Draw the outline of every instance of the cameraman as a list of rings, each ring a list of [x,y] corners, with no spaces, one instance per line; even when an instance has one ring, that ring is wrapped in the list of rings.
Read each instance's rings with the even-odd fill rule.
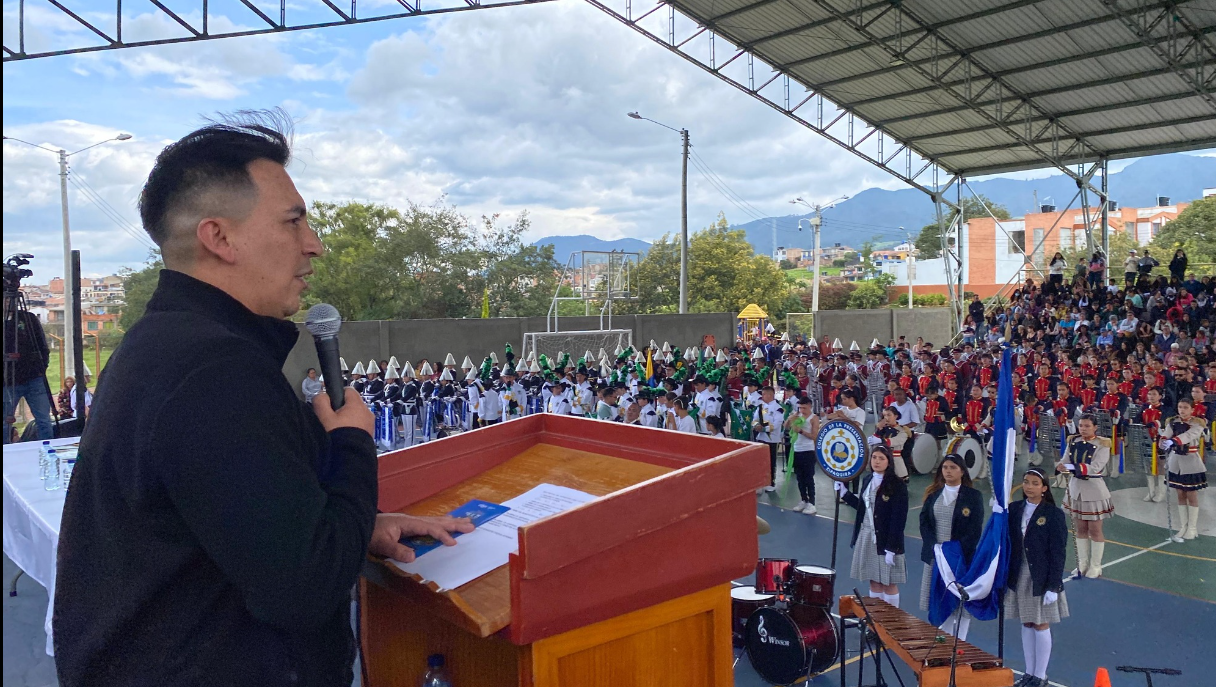
[[[50,394],[46,376],[49,358],[49,350],[41,323],[33,313],[23,310],[9,313],[3,329],[6,338],[16,333],[18,356],[12,369],[13,379],[4,379],[4,443],[10,443],[16,407],[20,399],[24,397],[34,416],[39,440],[53,440],[53,429]],[[12,344],[6,340],[6,352]]]

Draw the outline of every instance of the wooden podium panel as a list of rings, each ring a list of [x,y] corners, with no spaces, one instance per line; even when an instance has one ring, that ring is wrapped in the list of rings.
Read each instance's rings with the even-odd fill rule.
[[[442,592],[384,561],[370,560],[360,584],[362,640],[370,687],[417,684],[429,653],[444,653],[458,684],[570,687],[676,685],[725,687],[731,683],[729,581],[752,571],[758,554],[755,489],[768,484],[767,450],[756,444],[542,413],[380,456],[380,510],[439,516],[474,498],[501,503],[545,482],[588,492],[600,498],[519,528],[519,551],[503,566],[456,589]]]

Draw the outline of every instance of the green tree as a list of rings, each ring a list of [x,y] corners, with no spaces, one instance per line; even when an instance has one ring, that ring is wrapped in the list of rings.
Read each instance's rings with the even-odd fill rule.
[[[126,267],[120,269],[118,275],[124,279],[125,301],[119,319],[119,327],[124,331],[128,331],[145,313],[147,304],[156,288],[163,265],[159,250],[150,252],[145,265],[137,271]]]
[[[1173,220],[1165,224],[1151,242],[1150,247],[1155,251],[1160,251],[1157,257],[1162,262],[1162,270],[1167,266],[1175,251],[1180,248],[1186,252],[1189,263],[1216,263],[1216,197],[1208,197],[1194,202]]]
[[[992,201],[981,193],[963,198],[964,220],[979,217],[989,217],[989,210],[997,219],[1002,220],[1010,219],[1011,215],[1005,207]],[[938,223],[934,221],[924,226],[920,231],[914,243],[919,259],[933,259],[941,256],[941,233]],[[944,222],[947,227],[957,218],[958,214],[956,210],[952,209],[944,215]]]
[[[779,264],[780,269],[785,270],[789,270],[796,269],[797,265],[787,259],[782,259]]]
[[[876,279],[859,282],[849,297],[847,307],[849,309],[875,309],[885,307],[888,303],[888,292],[886,287]]]
[[[783,318],[788,311],[801,309],[802,305],[793,291],[795,280],[787,276],[770,257],[755,255],[742,230],[732,230],[723,214],[714,223],[689,237],[689,312],[738,312],[751,303],[756,303],[775,319]],[[678,311],[679,245],[670,235],[666,235],[652,244],[636,272],[639,294],[639,301],[621,309],[642,313],[669,313]]]

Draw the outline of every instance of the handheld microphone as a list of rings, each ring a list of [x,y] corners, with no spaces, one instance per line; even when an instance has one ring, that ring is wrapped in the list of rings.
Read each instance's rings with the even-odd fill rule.
[[[312,306],[308,311],[305,326],[313,336],[316,347],[320,369],[332,409],[338,411],[344,404],[345,394],[342,381],[338,335],[341,325],[341,317],[336,307],[323,303]]]

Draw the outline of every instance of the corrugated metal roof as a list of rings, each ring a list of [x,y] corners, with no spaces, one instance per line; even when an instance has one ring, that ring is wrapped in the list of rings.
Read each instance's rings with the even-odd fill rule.
[[[1208,0],[1040,0],[674,0],[669,4],[731,43],[748,49],[769,65],[859,117],[948,171],[971,174],[1042,168],[1067,149],[1069,163],[1216,147],[1216,16],[1216,4]]]

